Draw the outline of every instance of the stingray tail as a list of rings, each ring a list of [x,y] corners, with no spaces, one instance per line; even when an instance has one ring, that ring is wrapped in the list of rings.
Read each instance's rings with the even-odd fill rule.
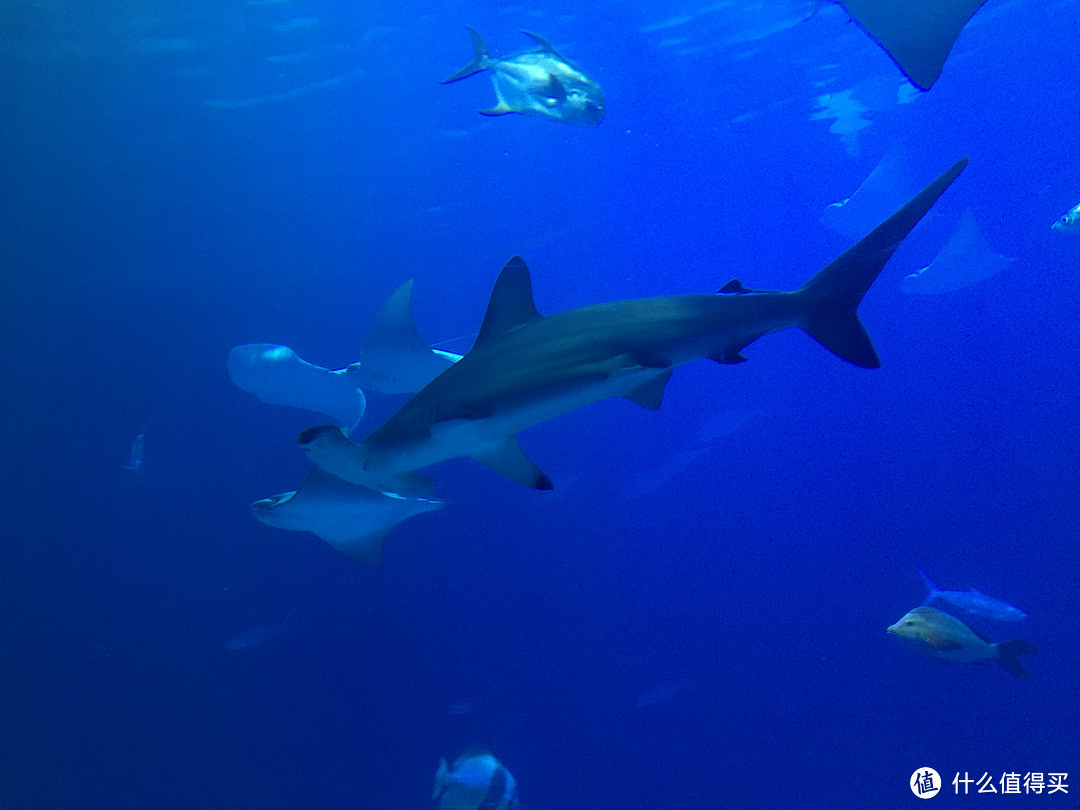
[[[857,366],[875,368],[881,365],[871,340],[857,314],[859,304],[897,248],[969,162],[966,156],[942,174],[882,223],[805,283],[795,294],[805,299],[805,309],[800,325],[810,336],[831,352]]]
[[[1017,656],[1024,654],[1035,654],[1039,651],[1033,644],[1022,640],[1010,640],[996,644],[997,660],[1012,674],[1018,678],[1025,678],[1029,675]]]
[[[443,83],[451,83],[468,77],[487,69],[487,62],[490,57],[490,52],[478,31],[470,26],[465,26],[470,33],[473,51],[473,58],[469,63],[453,74],[440,82]]]

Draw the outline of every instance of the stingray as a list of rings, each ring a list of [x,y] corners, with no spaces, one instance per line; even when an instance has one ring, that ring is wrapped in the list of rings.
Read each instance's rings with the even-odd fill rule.
[[[252,515],[269,526],[297,531],[309,531],[346,555],[366,565],[376,565],[381,561],[383,539],[399,523],[417,514],[442,509],[447,502],[438,499],[389,495],[364,487],[350,484],[313,465],[300,489],[256,501],[251,506]]]
[[[862,237],[910,198],[917,188],[910,174],[906,160],[899,152],[889,152],[884,156],[854,193],[846,199],[832,203],[827,207],[821,218],[822,223],[841,234],[855,240]]]
[[[938,78],[960,32],[986,0],[839,0],[849,14],[888,54],[907,77],[921,90],[929,90]]]
[[[352,431],[366,410],[365,389],[392,394],[418,391],[457,359],[459,355],[430,348],[419,335],[412,320],[410,305],[412,280],[398,287],[380,309],[362,347],[360,361],[341,369],[332,370],[304,361],[288,346],[263,343],[246,344],[234,347],[229,353],[227,364],[230,377],[237,386],[267,403],[301,408],[325,414]]]
[[[905,292],[919,294],[937,294],[964,288],[996,275],[1015,260],[995,253],[986,240],[976,221],[973,210],[968,208],[946,244],[930,264],[902,279],[901,287]]]
[[[325,414],[351,430],[356,426],[366,410],[366,398],[364,392],[345,370],[332,370],[312,364],[302,359],[289,347],[275,344],[256,343],[236,346],[228,353],[227,364],[230,377],[236,385],[266,403],[301,408]]]
[[[386,394],[415,393],[459,359],[461,355],[429,347],[416,329],[411,312],[411,293],[413,281],[409,280],[398,287],[381,307],[366,337],[361,350],[359,362],[352,364],[345,370],[352,379],[363,388]]]

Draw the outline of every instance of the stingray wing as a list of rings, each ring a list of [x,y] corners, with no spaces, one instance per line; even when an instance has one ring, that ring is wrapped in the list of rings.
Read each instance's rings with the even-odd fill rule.
[[[955,42],[965,24],[987,0],[840,0],[845,9],[884,49],[914,84],[923,90],[928,90],[936,81]]]

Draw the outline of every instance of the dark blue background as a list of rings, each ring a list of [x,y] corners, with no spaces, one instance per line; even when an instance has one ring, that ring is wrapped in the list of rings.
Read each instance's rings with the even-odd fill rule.
[[[719,9],[683,26],[656,27],[695,5],[489,6],[470,4],[211,3],[164,9],[130,1],[84,6],[16,1],[0,12],[0,187],[4,188],[0,248],[0,477],[0,806],[16,808],[424,808],[438,757],[486,745],[517,775],[526,808],[914,807],[908,774],[926,764],[946,774],[1078,770],[1077,491],[1078,238],[1048,229],[1079,198],[1077,5],[991,0],[966,30],[935,89],[899,105],[900,73],[836,6],[771,36],[735,45]],[[849,367],[794,330],[755,343],[744,366],[691,365],[676,372],[659,414],[612,400],[528,430],[524,448],[557,482],[554,494],[530,493],[465,460],[443,465],[445,510],[407,521],[389,538],[382,567],[365,570],[310,535],[271,530],[248,517],[249,502],[297,486],[306,464],[292,440],[312,416],[262,404],[229,384],[223,358],[239,342],[285,342],[308,360],[337,368],[355,359],[365,329],[387,293],[411,276],[420,331],[451,349],[466,350],[499,267],[516,251],[529,261],[541,312],[631,296],[712,291],[736,274],[753,287],[794,288],[849,244],[818,221],[827,203],[849,195],[889,149],[905,154],[920,185],[966,153],[972,165],[898,253],[860,309],[885,366],[874,372]],[[477,26],[498,55],[527,45],[518,29],[539,30],[604,84],[610,112],[599,129],[577,129],[526,117],[480,118],[494,98],[487,78],[437,85],[469,58],[464,22]],[[1030,618],[992,633],[1022,635],[1041,647],[1024,682],[995,667],[942,667],[913,655],[883,631],[925,596],[917,565],[951,588],[974,586],[1024,607]],[[996,279],[941,297],[904,296],[898,280],[932,259],[966,206],[973,206],[992,246],[1018,260]],[[731,407],[755,414],[660,489],[627,501],[626,482],[697,444],[700,424]],[[816,95],[858,87],[872,125],[847,142],[813,119]],[[222,649],[236,633],[296,613],[290,631],[248,651]],[[132,437],[146,433],[146,468],[137,480],[121,469]],[[1080,783],[1065,797],[1012,798],[1010,806],[1073,807]],[[401,401],[371,395],[370,428]],[[762,4],[764,22],[802,13],[795,5]],[[638,695],[676,683],[671,698],[639,707]],[[937,798],[937,805],[968,807],[996,800]]]

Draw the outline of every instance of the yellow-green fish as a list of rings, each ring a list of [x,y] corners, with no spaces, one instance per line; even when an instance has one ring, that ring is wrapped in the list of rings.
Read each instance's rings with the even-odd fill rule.
[[[888,633],[916,652],[944,663],[981,663],[987,660],[995,659],[1017,678],[1024,678],[1029,675],[1019,660],[1018,655],[1038,653],[1038,649],[1028,641],[1014,640],[995,643],[977,633],[955,618],[937,609],[921,605],[909,612],[895,624],[887,628]]]

